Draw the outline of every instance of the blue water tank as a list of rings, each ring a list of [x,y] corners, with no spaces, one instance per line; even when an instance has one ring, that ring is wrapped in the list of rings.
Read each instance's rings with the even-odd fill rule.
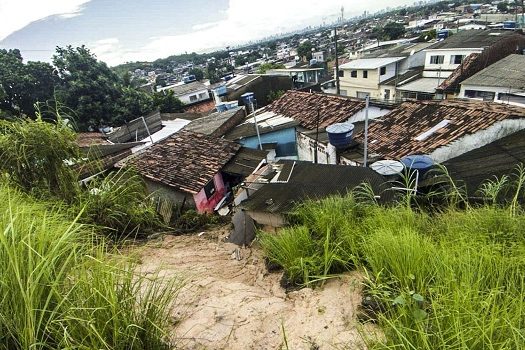
[[[241,98],[246,105],[248,105],[252,102],[254,101],[254,93],[252,92],[248,92],[241,95]]]
[[[433,167],[434,161],[427,155],[409,155],[404,157],[400,161],[409,169],[413,170],[417,170],[420,172],[420,176],[424,174]]]
[[[449,31],[447,30],[439,30],[437,33],[437,38],[440,39],[444,39],[448,37],[449,35]]]
[[[517,27],[517,25],[515,21],[504,21],[503,24],[503,28],[506,29],[516,29]]]
[[[318,63],[317,60],[318,59],[310,59],[309,65],[311,66],[314,65]]]
[[[331,125],[326,128],[326,132],[327,132],[330,144],[337,148],[343,148],[347,147],[351,144],[354,127],[354,125],[350,123],[337,123],[332,125]]]

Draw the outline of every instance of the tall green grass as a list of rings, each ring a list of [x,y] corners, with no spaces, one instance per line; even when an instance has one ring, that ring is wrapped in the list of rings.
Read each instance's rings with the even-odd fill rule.
[[[365,293],[382,306],[375,310],[377,319],[385,334],[384,338],[369,339],[370,349],[525,349],[525,214],[520,205],[523,189],[523,170],[519,169],[514,179],[495,180],[485,185],[486,204],[477,207],[470,205],[457,205],[464,200],[461,190],[452,185],[453,193],[449,198],[449,206],[438,212],[427,213],[419,208],[415,210],[408,196],[392,207],[383,207],[370,201],[365,204],[358,203],[352,196],[330,198],[315,202],[308,202],[299,207],[292,217],[293,225],[276,234],[260,233],[261,244],[269,259],[283,267],[285,272],[306,285],[343,270],[358,268],[365,272]],[[502,188],[512,195],[506,205],[499,205],[497,199]]]
[[[64,215],[65,207],[36,201],[29,197],[2,184],[0,188],[0,349],[168,349],[167,330],[172,302],[180,285],[176,280],[160,280],[155,277],[147,278],[136,273],[136,267],[132,262],[110,250],[103,240],[93,235],[91,230]]]

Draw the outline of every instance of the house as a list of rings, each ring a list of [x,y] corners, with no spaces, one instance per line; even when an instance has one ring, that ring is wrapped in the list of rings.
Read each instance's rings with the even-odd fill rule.
[[[511,31],[492,30],[469,30],[456,33],[424,50],[426,54],[424,68],[423,72],[419,78],[403,84],[399,84],[396,88],[396,94],[402,98],[419,99],[433,99],[436,95],[436,89],[443,89],[442,83],[457,70],[464,72],[462,63],[471,55],[479,55],[485,52],[486,55],[495,55],[506,50],[516,50],[516,42],[521,40],[523,36]]]
[[[472,99],[510,104],[514,104],[520,106],[525,107],[525,55],[511,54],[468,78],[461,83],[461,89],[458,97]]]
[[[368,131],[368,150],[370,160],[387,159],[398,160],[408,155],[421,154],[427,154],[437,163],[441,163],[470,151],[477,149],[518,131],[525,129],[525,108],[496,103],[458,100],[445,100],[443,101],[422,101],[404,102],[393,110],[376,121],[371,122]],[[362,145],[364,137],[364,131],[355,133],[355,140]],[[347,156],[342,154],[342,158]]]
[[[224,137],[236,141],[247,147],[258,148],[259,144],[255,122],[256,118],[262,145],[275,144],[277,158],[290,157],[302,159],[297,148],[297,132],[303,132],[315,130],[322,130],[330,125],[343,122],[364,120],[365,101],[339,96],[289,90],[280,98],[264,108],[257,111],[255,117],[251,116],[242,124],[235,128]],[[369,117],[374,118],[386,114],[389,110],[375,106],[369,106]]]
[[[326,61],[326,53],[323,51],[319,51],[317,52],[313,52],[312,55],[312,59],[316,60],[316,62],[321,63]]]
[[[268,70],[265,74],[269,75],[286,76],[291,77],[295,88],[307,88],[319,84],[324,72],[324,68],[308,68],[303,68],[277,69]]]
[[[119,166],[127,166],[135,168],[145,181],[149,191],[167,199],[176,204],[186,207],[194,207],[199,213],[213,212],[219,204],[223,201],[233,185],[232,181],[238,181],[248,169],[251,173],[255,168],[265,157],[265,152],[258,152],[259,157],[257,161],[248,161],[241,151],[241,145],[227,140],[189,131],[181,131],[149,147],[120,163]],[[244,164],[236,167],[244,169],[242,173],[229,173],[224,169],[233,162],[233,165]],[[246,151],[253,155],[253,150]],[[240,155],[240,160],[235,158]]]
[[[210,99],[210,94],[207,86],[202,83],[197,81],[195,81],[188,83],[180,83],[173,85],[168,86],[158,89],[166,94],[168,91],[172,91],[174,95],[186,105],[195,104],[200,102],[205,101]]]
[[[240,208],[257,223],[267,228],[274,228],[281,227],[287,224],[285,216],[292,211],[297,204],[309,199],[320,199],[336,195],[344,195],[363,183],[368,183],[376,194],[380,195],[380,201],[385,202],[392,200],[393,192],[387,191],[389,187],[382,176],[369,168],[337,165],[315,164],[308,162],[282,160],[271,166],[266,174],[258,178],[259,185],[247,194],[247,198],[239,204]]]
[[[257,107],[262,108],[271,102],[270,95],[278,91],[286,91],[292,89],[293,85],[291,77],[284,75],[249,74],[248,74],[246,75],[238,75],[229,80],[222,85],[216,88],[213,92],[216,104],[225,101],[237,101],[242,105],[242,101],[241,96],[248,92],[253,92],[255,96]]]
[[[398,62],[402,61],[405,57],[384,57],[380,58],[358,59],[345,64],[339,67],[340,87],[340,91],[341,95],[355,97],[364,99],[368,96],[375,99],[390,99],[394,92],[389,89],[380,90],[380,85],[384,82],[396,76]]]

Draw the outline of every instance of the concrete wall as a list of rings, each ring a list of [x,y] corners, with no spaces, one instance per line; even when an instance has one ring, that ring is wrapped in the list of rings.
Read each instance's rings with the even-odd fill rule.
[[[173,204],[178,205],[185,203],[185,208],[195,208],[195,203],[193,197],[191,194],[178,191],[168,186],[161,184],[161,183],[144,178],[149,194],[154,192],[160,197],[170,200]]]
[[[465,57],[472,53],[481,53],[483,50],[480,48],[468,48],[466,49],[441,49],[426,50],[425,67],[425,71],[429,70],[442,71],[449,71],[451,72],[459,66],[459,64],[454,64],[450,63],[451,55],[464,55]],[[441,55],[444,56],[443,63],[441,64],[431,64],[431,56]],[[447,76],[451,74],[448,72]],[[435,76],[437,78],[437,72]],[[446,74],[442,74],[442,78],[443,76]]]
[[[473,134],[467,135],[445,146],[439,148],[430,153],[430,157],[436,162],[440,163],[459,156],[472,150],[477,149],[518,131],[525,129],[525,121],[524,117],[519,119],[507,119],[497,123],[486,129],[477,132]]]
[[[286,91],[292,89],[293,87],[292,79],[288,76],[270,76],[262,75],[245,86],[242,87],[235,91],[228,93],[225,100],[232,101],[238,100],[241,107],[244,103],[239,96],[247,92],[253,92],[257,101],[257,107],[261,108],[269,104],[268,95],[273,91]]]
[[[298,132],[297,135],[297,143],[298,159],[302,161],[307,161],[314,162],[315,158],[315,139]],[[336,148],[329,144],[317,143],[317,162],[320,164],[337,164],[336,153]]]
[[[395,76],[396,72],[396,64],[393,63],[386,66],[386,72],[384,75],[380,75],[380,68],[367,70],[361,69],[357,70],[357,77],[352,79],[351,75],[352,69],[344,69],[344,76],[340,78],[340,87],[342,94],[351,97],[362,97],[357,93],[368,93],[372,99],[384,99],[385,95],[385,89],[390,89],[390,100],[394,97],[395,89],[387,87],[382,87],[378,84]],[[363,79],[363,72],[368,71],[368,77]]]

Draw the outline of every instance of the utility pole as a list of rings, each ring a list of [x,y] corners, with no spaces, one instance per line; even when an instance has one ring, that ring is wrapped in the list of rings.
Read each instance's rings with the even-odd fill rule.
[[[314,163],[317,164],[318,162],[318,147],[319,129],[320,111],[319,107],[317,107],[317,111],[316,130],[315,146],[314,153]]]
[[[336,82],[336,94],[339,95],[340,95],[340,90],[339,71],[338,53],[337,36],[337,24],[334,29],[335,52],[335,66],[336,70],[335,74]]]
[[[365,117],[364,136],[364,153],[363,166],[367,168],[368,152],[368,119],[369,99],[369,95],[366,96],[365,113]]]

